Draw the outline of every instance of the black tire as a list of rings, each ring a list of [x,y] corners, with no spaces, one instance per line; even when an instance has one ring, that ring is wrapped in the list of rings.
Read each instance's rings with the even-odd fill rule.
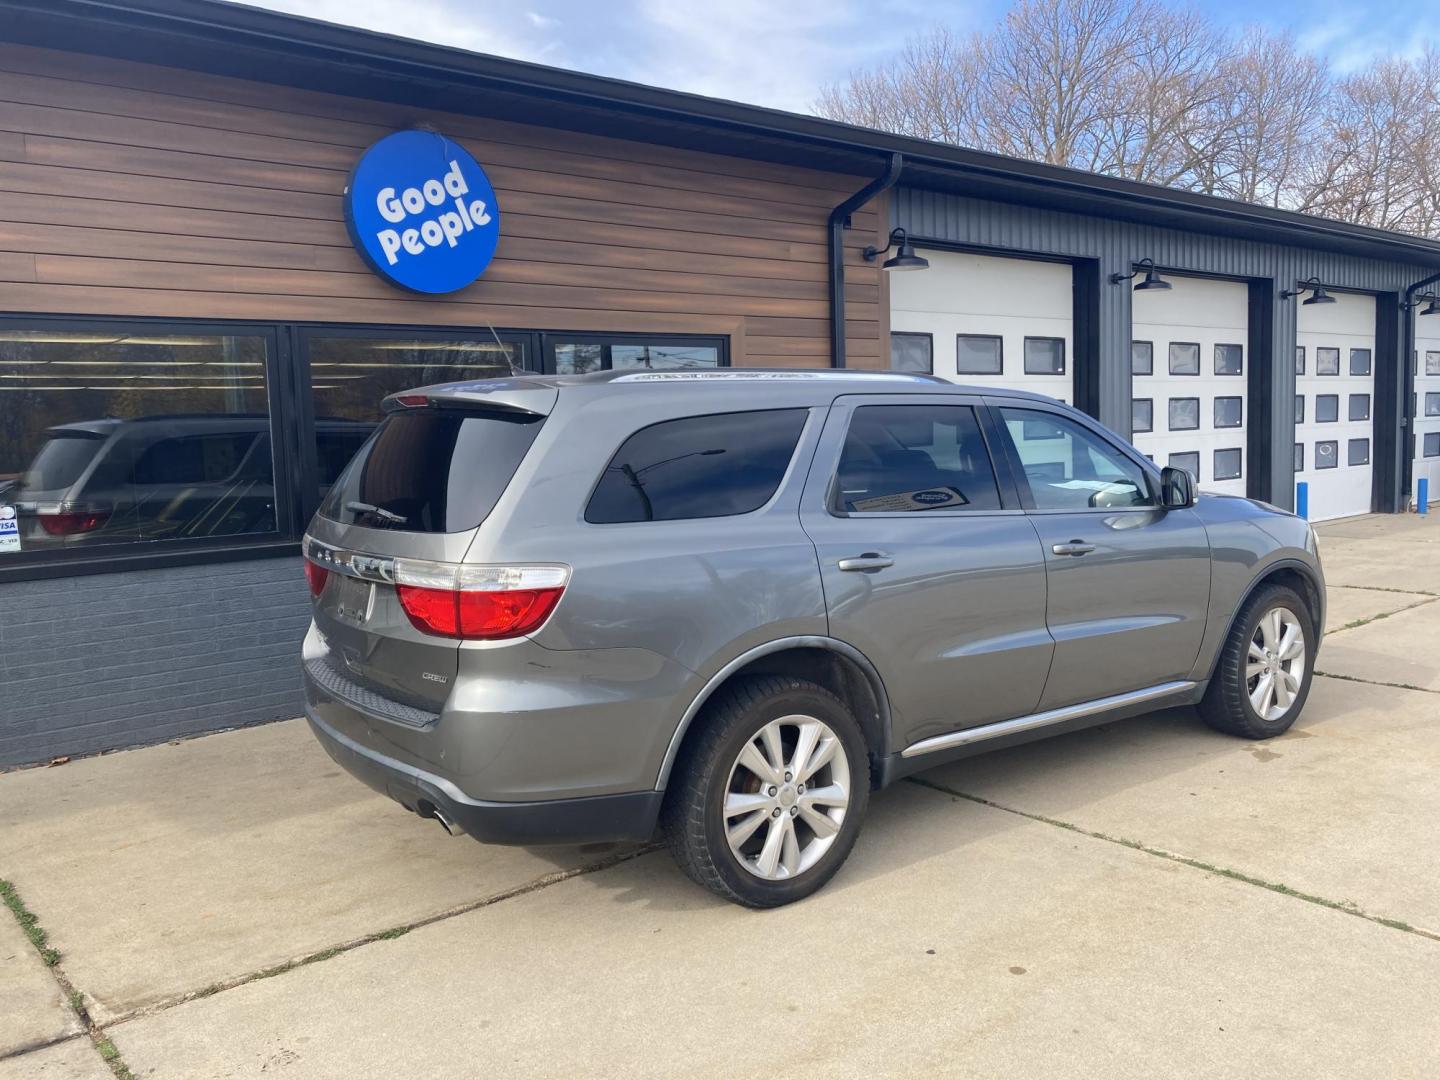
[[[1268,739],[1282,734],[1291,727],[1303,709],[1312,682],[1315,638],[1313,615],[1304,599],[1292,589],[1278,584],[1261,586],[1247,601],[1234,621],[1199,709],[1202,719],[1215,730],[1249,739]],[[1289,708],[1278,718],[1268,719],[1260,715],[1251,702],[1246,673],[1250,644],[1257,632],[1261,618],[1279,606],[1297,615],[1305,640],[1305,664],[1299,687]]]
[[[833,877],[850,853],[861,828],[870,789],[869,760],[863,734],[849,709],[829,691],[811,682],[787,676],[744,676],[731,681],[714,695],[695,722],[698,727],[683,747],[668,788],[661,822],[668,847],[683,872],[701,886],[734,903],[753,908],[771,908],[791,903],[813,894]],[[726,836],[723,808],[733,766],[744,747],[771,721],[796,713],[823,721],[836,736],[849,768],[849,802],[833,842],[812,865],[787,879],[771,880],[745,869],[732,851]],[[763,820],[756,834],[768,831]]]

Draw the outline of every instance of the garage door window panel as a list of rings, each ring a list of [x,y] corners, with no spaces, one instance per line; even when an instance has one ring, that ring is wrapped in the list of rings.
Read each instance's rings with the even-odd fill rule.
[[[1131,372],[1133,376],[1149,376],[1153,374],[1154,354],[1154,346],[1152,341],[1132,341],[1131,358]]]
[[[1132,399],[1132,434],[1139,433],[1147,433],[1153,431],[1153,399]]]
[[[837,511],[854,514],[995,510],[1002,509],[997,477],[973,407],[919,404],[861,406],[852,416],[835,482]]]
[[[1428,376],[1440,376],[1440,351],[1427,351],[1425,355],[1425,374]]]
[[[958,334],[957,339],[957,373],[964,375],[1003,375],[1003,339],[997,335]]]
[[[1169,344],[1168,359],[1168,370],[1171,375],[1182,376],[1198,376],[1200,372],[1200,344],[1191,342],[1173,342]]]
[[[1297,346],[1295,350],[1295,375],[1304,375],[1306,371],[1306,350],[1305,346]]]
[[[1024,342],[1024,370],[1026,374],[1047,375],[1064,375],[1066,370],[1065,342],[1064,338],[1046,337],[1025,337]]]
[[[1424,434],[1423,451],[1423,456],[1428,457],[1440,457],[1440,432],[1432,432]]]
[[[1353,421],[1361,421],[1370,419],[1370,394],[1351,394],[1348,399],[1348,420]]]
[[[1315,443],[1315,463],[1314,467],[1317,471],[1336,468],[1338,464],[1338,442],[1333,440],[1328,440]]]
[[[1349,439],[1347,449],[1349,466],[1368,465],[1370,460],[1368,439]]]
[[[1367,376],[1371,374],[1372,362],[1372,351],[1367,348],[1351,348],[1349,354],[1349,371],[1351,376]]]
[[[1302,393],[1295,396],[1295,421],[1296,425],[1305,423],[1305,397]]]
[[[1339,394],[1322,394],[1316,396],[1315,423],[1329,423],[1338,422],[1339,414]]]
[[[1238,479],[1242,478],[1242,464],[1243,454],[1241,448],[1223,448],[1214,451],[1213,460],[1213,480],[1220,481]]]
[[[1340,372],[1340,349],[1331,347],[1316,347],[1316,374],[1322,376],[1338,376]]]
[[[1236,344],[1216,344],[1214,354],[1214,371],[1215,375],[1232,376],[1238,376],[1243,375],[1243,346]]]
[[[1440,392],[1426,392],[1424,402],[1424,413],[1426,417],[1440,416]]]
[[[1003,407],[999,411],[1035,510],[1060,510],[1107,509],[1154,506],[1154,498],[1142,467],[1116,447],[1068,417],[1042,411]]]
[[[1296,473],[1304,472],[1305,462],[1304,445],[1298,442],[1293,445],[1293,468]]]
[[[927,333],[891,332],[891,369],[895,371],[929,374],[933,373],[933,336]]]
[[[1172,398],[1168,400],[1168,428],[1172,431],[1180,431],[1197,430],[1200,425],[1200,399],[1196,397]]]
[[[1200,468],[1200,452],[1178,452],[1169,455],[1167,461],[1168,466],[1184,470],[1189,473],[1197,484],[1201,481]]]
[[[1236,396],[1215,397],[1213,406],[1214,414],[1214,428],[1238,428],[1243,426],[1243,398]]]

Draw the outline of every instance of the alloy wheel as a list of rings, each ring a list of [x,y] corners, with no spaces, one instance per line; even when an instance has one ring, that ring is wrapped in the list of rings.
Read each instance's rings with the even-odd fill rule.
[[[1306,653],[1303,627],[1297,615],[1287,607],[1278,606],[1268,610],[1262,615],[1249,643],[1246,665],[1246,688],[1252,707],[1260,718],[1268,722],[1278,721],[1289,711],[1299,693],[1305,677]]]
[[[762,879],[777,880],[792,878],[814,866],[834,843],[844,820],[851,793],[851,771],[843,744],[832,728],[813,716],[795,714],[770,721],[748,740],[732,764],[725,790],[722,813],[729,849],[741,866]]]

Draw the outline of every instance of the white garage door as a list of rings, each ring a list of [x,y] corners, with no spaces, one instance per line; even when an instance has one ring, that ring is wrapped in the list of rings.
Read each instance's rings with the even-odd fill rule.
[[[1297,318],[1295,471],[1297,481],[1309,484],[1309,519],[1320,520],[1369,513],[1372,503],[1375,336],[1375,299],[1370,296],[1335,294],[1336,304],[1299,305]]]
[[[922,253],[931,263],[927,270],[890,275],[892,366],[904,370],[927,370],[955,382],[1031,390],[1073,404],[1072,269],[1064,264],[927,250]]]
[[[1173,288],[1132,293],[1132,437],[1136,446],[1159,464],[1185,468],[1195,476],[1203,490],[1245,495],[1248,334],[1248,287],[1242,283],[1168,276]]]
[[[1440,503],[1440,324],[1440,316],[1417,319],[1416,396],[1414,411],[1415,453],[1411,497],[1418,498],[1418,480],[1423,477],[1428,479],[1428,503]]]

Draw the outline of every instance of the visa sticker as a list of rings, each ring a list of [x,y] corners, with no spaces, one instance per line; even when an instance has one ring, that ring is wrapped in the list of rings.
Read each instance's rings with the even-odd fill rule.
[[[0,553],[22,550],[16,508],[11,505],[0,505]]]

